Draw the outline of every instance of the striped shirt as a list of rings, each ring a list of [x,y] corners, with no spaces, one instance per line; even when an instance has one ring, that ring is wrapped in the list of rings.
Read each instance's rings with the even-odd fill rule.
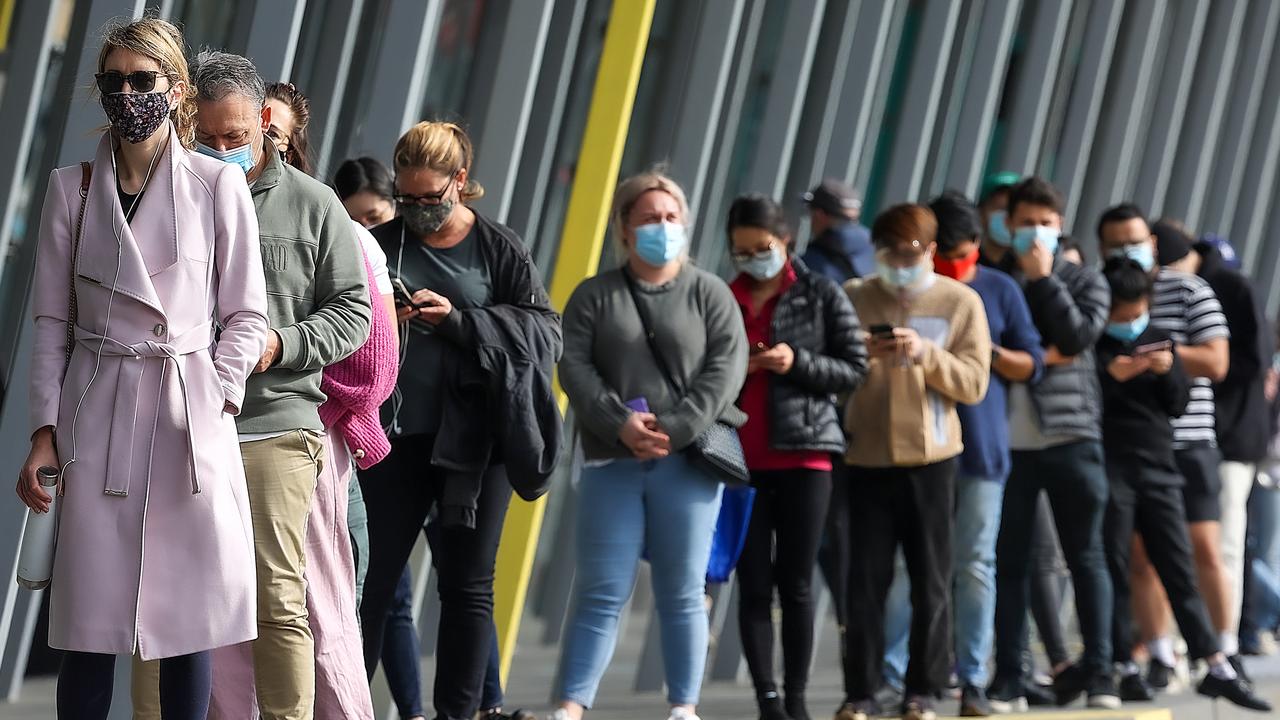
[[[1215,339],[1229,337],[1227,322],[1217,298],[1207,282],[1197,276],[1162,268],[1156,276],[1150,312],[1150,321],[1153,326],[1168,331],[1176,345],[1199,345]],[[1174,449],[1182,449],[1193,443],[1216,443],[1213,388],[1208,378],[1193,378],[1190,399],[1183,417],[1173,419]]]

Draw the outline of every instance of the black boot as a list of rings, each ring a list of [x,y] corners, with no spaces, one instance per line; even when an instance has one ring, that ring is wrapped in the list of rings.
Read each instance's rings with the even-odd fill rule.
[[[807,708],[805,692],[802,688],[801,690],[787,690],[785,696],[785,709],[787,714],[791,720],[812,720]]]
[[[775,691],[758,697],[758,704],[760,711],[760,720],[790,720],[789,716],[784,707],[781,699]]]

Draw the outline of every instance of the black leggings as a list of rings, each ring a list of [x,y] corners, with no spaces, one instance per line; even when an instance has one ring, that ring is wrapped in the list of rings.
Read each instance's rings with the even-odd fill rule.
[[[746,540],[737,567],[739,594],[739,623],[743,649],[758,695],[776,691],[773,666],[773,637],[772,602],[776,584],[782,610],[782,640],[785,672],[784,685],[788,695],[802,694],[807,684],[812,653],[815,617],[812,581],[832,490],[832,477],[829,471],[795,469],[780,471],[752,472],[751,479],[757,490]]]
[[[471,718],[480,707],[483,683],[491,654],[494,566],[511,489],[503,466],[492,466],[483,477],[475,511],[475,528],[442,525],[435,555],[441,610],[433,701],[438,719]],[[360,609],[366,670],[371,678],[381,656],[387,616],[398,581],[431,509],[445,499],[447,470],[431,465],[433,437],[413,436],[393,440],[391,454],[375,467],[359,474],[369,519],[369,566]]]
[[[106,720],[110,710],[114,680],[115,655],[69,651],[64,654],[57,684],[57,715],[60,720]],[[211,652],[206,651],[159,660],[159,690],[161,715],[164,720],[205,720],[208,712],[212,680]]]

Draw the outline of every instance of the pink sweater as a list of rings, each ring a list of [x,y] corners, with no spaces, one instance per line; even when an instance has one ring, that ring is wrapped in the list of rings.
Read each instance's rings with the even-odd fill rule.
[[[370,336],[366,343],[352,355],[326,368],[323,373],[321,388],[328,398],[319,408],[319,415],[326,428],[335,428],[340,431],[359,469],[368,469],[382,460],[390,451],[390,445],[380,423],[379,408],[394,390],[398,369],[394,338],[396,330],[383,308],[371,267],[366,256],[365,265],[369,278],[371,309]]]

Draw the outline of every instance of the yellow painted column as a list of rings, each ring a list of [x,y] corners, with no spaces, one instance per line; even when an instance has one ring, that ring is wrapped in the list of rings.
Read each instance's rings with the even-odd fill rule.
[[[552,282],[549,292],[553,307],[561,312],[577,283],[597,272],[614,188],[620,167],[656,0],[614,0],[609,19]],[[530,504],[513,497],[506,519],[497,558],[494,613],[501,653],[501,675],[505,683],[512,660],[545,509],[545,498]],[[558,389],[561,412],[567,407],[567,398]]]
[[[8,47],[8,42],[16,0],[0,0],[0,52],[5,51]]]

